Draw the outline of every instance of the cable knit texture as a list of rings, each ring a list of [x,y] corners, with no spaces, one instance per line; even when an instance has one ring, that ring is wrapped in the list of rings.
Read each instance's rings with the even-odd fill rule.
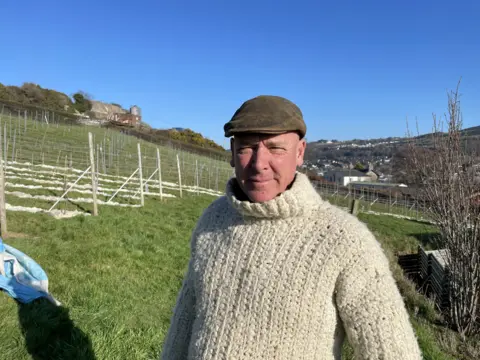
[[[175,308],[161,357],[165,360],[196,359],[288,360],[297,359],[341,359],[341,347],[346,336],[354,349],[356,359],[408,360],[421,359],[420,351],[403,302],[390,271],[388,262],[379,244],[366,226],[356,218],[322,200],[305,175],[298,173],[292,187],[271,201],[260,203],[239,200],[237,180],[231,179],[227,186],[226,195],[213,202],[203,214],[192,234],[190,263]]]

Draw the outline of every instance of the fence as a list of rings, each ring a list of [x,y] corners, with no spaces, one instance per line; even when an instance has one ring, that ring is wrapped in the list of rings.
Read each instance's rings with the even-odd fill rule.
[[[348,207],[351,199],[356,199],[359,203],[359,210],[365,212],[376,212],[408,217],[420,220],[427,220],[426,216],[428,208],[425,202],[420,201],[396,188],[391,188],[379,190],[366,187],[358,188],[351,186],[345,186],[317,181],[313,181],[317,191],[332,203],[341,207]]]
[[[181,152],[186,152],[224,161],[228,159],[228,152],[198,145],[179,141],[168,137],[160,131],[151,131],[134,128],[115,125],[104,121],[90,120],[71,113],[57,111],[53,111],[34,106],[16,103],[0,99],[0,116],[17,118],[20,125],[22,122],[27,129],[28,120],[33,120],[38,123],[42,123],[57,127],[63,125],[68,125],[76,127],[81,127],[88,124],[93,125],[100,126],[101,123],[105,123],[104,126],[127,135],[132,135],[145,141],[157,144],[163,147],[171,148]]]
[[[61,216],[87,212],[96,213],[95,204],[118,206],[142,206],[145,197],[161,197],[184,196],[184,193],[217,195],[222,192],[227,181],[232,176],[232,169],[226,161],[176,149],[162,146],[109,129],[83,126],[59,122],[55,123],[15,116],[0,115],[0,132],[1,162],[4,166],[6,206],[7,210],[16,211],[45,212]]]

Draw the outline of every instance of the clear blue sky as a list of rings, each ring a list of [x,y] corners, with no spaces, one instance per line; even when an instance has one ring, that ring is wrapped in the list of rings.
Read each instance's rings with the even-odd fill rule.
[[[16,86],[28,81],[71,94],[82,89],[100,100],[119,103],[126,107],[137,103],[142,109],[145,121],[155,127],[188,127],[224,145],[223,126],[244,100],[260,94],[273,94],[287,97],[300,105],[306,120],[309,140],[364,138],[405,135],[405,117],[418,118],[422,132],[431,129],[431,112],[442,113],[447,109],[446,92],[462,77],[462,104],[465,126],[480,125],[480,1],[410,1],[305,1],[301,0],[279,1],[143,1],[65,1],[1,0],[0,5],[0,82]]]

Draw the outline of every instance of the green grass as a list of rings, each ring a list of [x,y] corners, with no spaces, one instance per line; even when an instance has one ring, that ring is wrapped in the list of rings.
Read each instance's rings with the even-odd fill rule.
[[[409,218],[418,219],[425,219],[426,217],[424,213],[420,212],[415,209],[409,209],[404,206],[395,204],[390,206],[389,204],[385,203],[373,203],[370,201],[360,200],[356,200],[360,202],[360,211],[366,212],[373,211],[371,212],[385,213],[404,216]],[[326,199],[331,203],[337,206],[346,208],[350,206],[351,197],[338,196],[326,193],[322,193],[322,196]]]
[[[27,253],[39,262],[49,275],[50,291],[64,304],[63,308],[57,309],[43,301],[21,306],[4,294],[0,294],[0,354],[7,359],[93,359],[93,353],[96,359],[153,359],[157,357],[169,322],[171,311],[189,256],[188,245],[190,234],[201,211],[212,201],[212,197],[192,196],[187,199],[169,199],[163,203],[149,199],[143,209],[127,209],[102,206],[99,217],[80,217],[59,221],[48,216],[19,213],[8,213],[10,231],[28,234],[23,238],[6,239],[7,243]]]
[[[39,262],[49,275],[51,293],[64,305],[60,308],[55,308],[45,301],[37,301],[28,305],[20,305],[4,294],[0,294],[0,353],[8,359],[157,359],[169,324],[172,309],[188,262],[190,234],[201,212],[214,198],[207,196],[188,195],[183,199],[168,199],[163,202],[147,198],[145,208],[119,208],[100,206],[100,217],[80,217],[58,221],[47,215],[8,212],[9,231],[26,234],[22,237],[6,239],[7,243],[25,252]],[[421,241],[427,246],[430,236],[436,232],[434,227],[417,222],[383,216],[360,214],[360,219],[366,223],[381,242],[390,260],[393,272],[411,315],[412,321],[426,360],[476,359],[478,349],[473,340],[463,344],[453,332],[440,325],[441,316],[436,312],[432,304],[416,291],[414,285],[404,277],[393,253],[414,251]],[[353,360],[351,350],[346,344],[344,359]]]
[[[360,213],[358,218],[364,221],[380,242],[389,260],[392,272],[409,311],[416,334],[425,359],[438,360],[471,360],[480,358],[480,343],[475,337],[462,342],[457,334],[446,327],[443,317],[436,309],[432,301],[426,298],[418,292],[413,282],[406,278],[397,262],[396,253],[410,253],[417,252],[418,244],[428,249],[435,249],[434,240],[438,234],[438,230],[434,226],[412,220],[405,220],[386,215],[376,215]]]

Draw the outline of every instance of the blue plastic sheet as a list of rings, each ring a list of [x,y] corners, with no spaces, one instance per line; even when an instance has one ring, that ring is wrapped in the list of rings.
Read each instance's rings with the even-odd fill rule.
[[[48,277],[44,270],[31,258],[22,252],[4,243],[0,237],[0,289],[5,291],[8,295],[20,302],[27,303],[39,298],[44,297],[48,298],[56,303],[56,300],[48,293]]]

